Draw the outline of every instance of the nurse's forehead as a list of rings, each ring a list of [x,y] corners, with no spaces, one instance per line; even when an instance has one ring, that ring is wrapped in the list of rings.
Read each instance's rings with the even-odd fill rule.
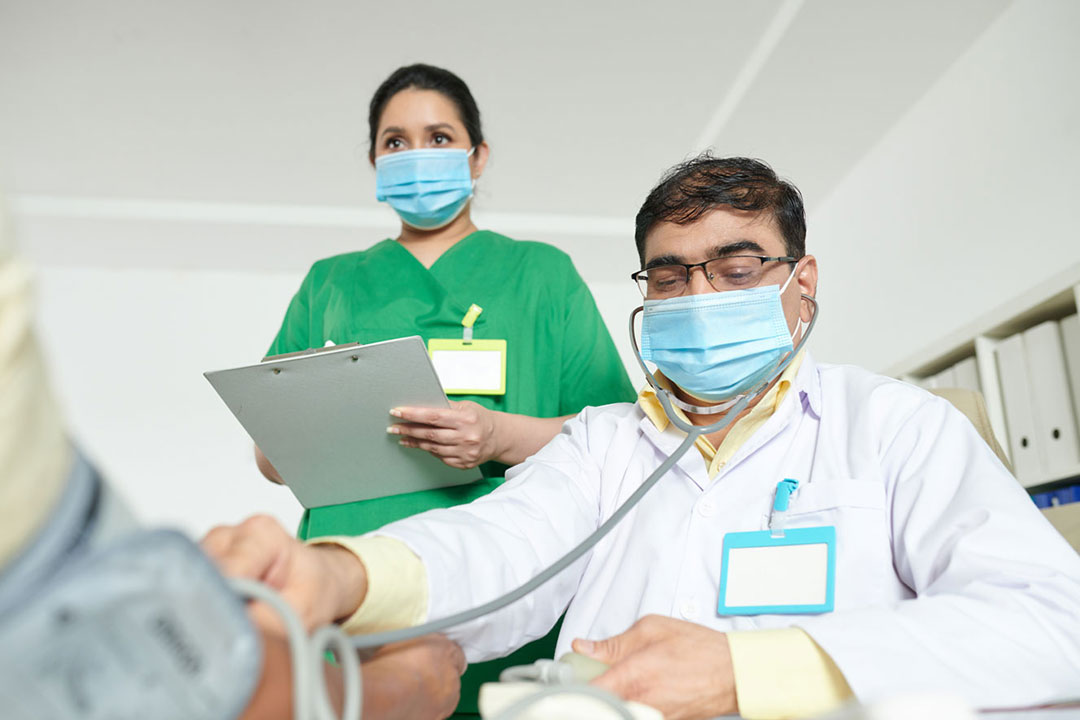
[[[711,258],[734,254],[754,254],[783,257],[786,253],[783,237],[771,213],[756,213],[719,208],[691,223],[679,224],[668,222],[659,223],[650,230],[645,239],[644,256],[645,266],[664,260],[671,262],[695,262]]]

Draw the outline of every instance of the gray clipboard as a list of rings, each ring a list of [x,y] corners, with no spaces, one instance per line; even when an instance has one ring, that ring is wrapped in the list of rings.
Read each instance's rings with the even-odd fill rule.
[[[481,477],[478,469],[462,470],[448,466],[427,452],[398,445],[398,436],[388,434],[385,428],[395,420],[388,411],[399,406],[450,407],[420,336],[413,336],[365,345],[338,346],[269,358],[256,365],[203,373],[303,506],[311,508],[468,483]]]

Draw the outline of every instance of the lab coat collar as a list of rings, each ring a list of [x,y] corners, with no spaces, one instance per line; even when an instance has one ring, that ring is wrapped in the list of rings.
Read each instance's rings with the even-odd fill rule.
[[[640,408],[636,409],[641,415],[639,426],[641,432],[665,457],[673,454],[686,436],[672,424],[668,424],[664,431],[660,431],[649,417]],[[706,464],[700,452],[696,447],[691,447],[676,464],[677,468],[700,488],[704,490],[710,483]]]
[[[816,419],[821,419],[822,396],[819,369],[810,352],[806,351],[800,368],[795,380],[793,390],[797,393],[805,408],[809,409]]]

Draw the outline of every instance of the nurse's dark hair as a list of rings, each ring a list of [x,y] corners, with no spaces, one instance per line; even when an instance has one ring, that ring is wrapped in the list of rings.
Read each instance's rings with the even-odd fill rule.
[[[805,253],[806,224],[803,199],[799,190],[791,183],[778,177],[768,164],[760,160],[742,157],[718,158],[707,152],[668,170],[645,200],[636,217],[635,238],[640,260],[644,266],[645,237],[658,223],[667,222],[682,225],[693,223],[712,210],[725,206],[739,210],[771,214],[783,237],[787,255],[800,259]]]
[[[376,90],[369,104],[369,157],[373,159],[375,154],[376,137],[382,114],[387,104],[393,96],[406,89],[430,90],[439,92],[455,104],[462,122],[469,136],[471,145],[475,147],[483,141],[483,136],[479,109],[467,85],[455,74],[445,69],[425,64],[414,64],[398,68]]]

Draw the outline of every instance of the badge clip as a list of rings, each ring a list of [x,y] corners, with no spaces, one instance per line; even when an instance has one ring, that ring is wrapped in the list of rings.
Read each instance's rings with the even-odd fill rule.
[[[793,479],[786,479],[777,484],[774,502],[769,522],[769,530],[773,538],[782,538],[785,534],[786,519],[792,494],[798,487],[798,481]]]
[[[484,309],[474,303],[470,305],[469,309],[462,320],[463,330],[463,343],[467,345],[472,343],[473,339],[473,326],[476,320]]]

